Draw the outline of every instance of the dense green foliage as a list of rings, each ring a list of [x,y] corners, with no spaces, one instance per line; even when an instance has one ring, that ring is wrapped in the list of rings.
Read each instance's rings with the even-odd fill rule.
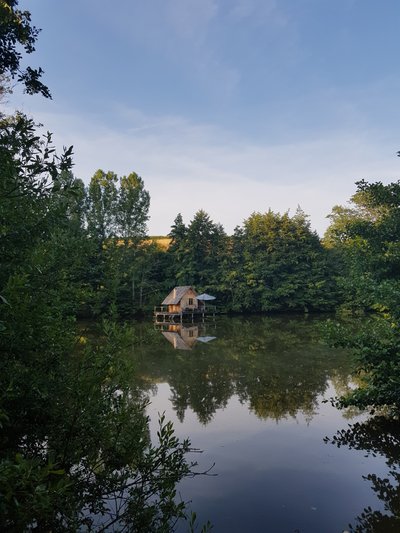
[[[232,259],[233,267],[227,272],[231,293],[231,304],[233,309],[251,311],[300,310],[318,309],[325,310],[334,307],[335,289],[329,266],[328,253],[324,250],[316,233],[312,231],[307,218],[300,209],[292,218],[286,213],[282,215],[276,214],[269,210],[266,214],[255,213],[245,220],[243,228],[236,231],[234,238],[234,253]]]
[[[3,352],[1,384],[3,391],[0,476],[0,522],[5,530],[20,531],[30,529],[61,531],[96,531],[113,525],[116,530],[143,531],[170,531],[177,518],[184,518],[184,503],[176,500],[175,486],[177,481],[190,473],[190,466],[183,457],[189,450],[189,442],[180,443],[174,436],[171,425],[161,420],[158,446],[151,446],[147,427],[148,421],[144,413],[145,401],[132,385],[135,376],[130,359],[122,357],[126,340],[117,327],[105,324],[104,343],[96,347],[88,345],[80,350],[73,349],[70,327],[64,330],[64,345],[60,346],[61,329],[50,319],[46,327],[53,332],[53,348],[36,353],[30,342],[31,351],[24,349],[24,357],[16,358],[15,343],[8,353]],[[44,340],[42,331],[36,332],[40,341]]]
[[[342,305],[345,309],[377,312],[360,331],[356,332],[348,330],[335,323],[330,324],[329,331],[333,344],[353,348],[356,356],[356,371],[362,379],[363,386],[341,400],[342,405],[356,405],[360,407],[388,407],[397,414],[400,408],[400,306],[399,276],[400,270],[400,181],[385,186],[380,182],[370,184],[362,181],[357,184],[357,191],[352,199],[353,205],[352,209],[335,208],[332,215],[332,224],[327,233],[326,240],[340,259],[343,273],[338,277],[338,284],[342,290]]]
[[[94,177],[90,191],[71,174],[72,147],[57,156],[49,133],[43,135],[32,119],[18,113],[13,116],[0,116],[0,530],[5,531],[117,531],[170,532],[179,519],[187,520],[190,531],[195,529],[195,519],[187,514],[186,505],[176,496],[176,485],[182,478],[193,474],[193,464],[186,459],[190,444],[175,437],[172,425],[161,416],[158,434],[151,439],[145,409],[148,401],[136,385],[132,358],[123,354],[132,344],[131,332],[113,322],[103,322],[100,339],[93,343],[76,324],[76,316],[84,310],[96,310],[98,293],[105,287],[109,290],[99,303],[120,301],[124,281],[120,279],[130,261],[127,253],[139,252],[144,234],[149,197],[136,173],[120,179],[119,188],[107,187],[117,179],[99,171]],[[31,53],[38,31],[30,25],[30,13],[17,11],[15,1],[0,3],[0,74],[17,75],[28,91],[48,94],[37,78],[41,71],[19,71],[20,54],[15,47],[20,43]],[[123,238],[122,247],[116,237],[117,231]]]
[[[180,442],[175,438],[172,426],[162,419],[156,445],[151,444],[145,412],[146,400],[135,385],[135,370],[130,357],[124,357],[124,349],[133,343],[127,331],[110,323],[103,324],[101,343],[93,344],[76,329],[75,318],[82,305],[93,293],[93,271],[88,270],[88,262],[98,259],[98,240],[90,237],[83,225],[85,194],[84,185],[69,174],[71,148],[57,158],[48,135],[41,138],[34,123],[21,114],[1,122],[0,159],[2,178],[0,196],[0,249],[2,254],[0,340],[0,525],[6,531],[20,531],[29,529],[58,531],[97,530],[110,526],[131,531],[170,531],[178,518],[186,518],[184,503],[177,501],[175,485],[181,478],[190,474],[192,466],[184,459],[189,450],[189,441]],[[134,187],[141,183],[135,176]]]
[[[156,240],[145,236],[150,199],[142,179],[134,173],[120,178],[113,173],[97,170],[87,187],[66,170],[54,179],[49,171],[43,180],[47,205],[41,196],[34,200],[25,196],[4,222],[4,256],[27,258],[21,236],[14,235],[20,216],[19,207],[27,219],[23,232],[27,247],[35,245],[35,258],[49,286],[53,275],[59,276],[56,265],[64,272],[65,291],[75,291],[77,298],[70,298],[70,303],[75,302],[75,313],[81,316],[130,316],[139,312],[148,312],[162,301],[171,288],[177,285],[192,285],[200,292],[206,291],[217,296],[218,303],[228,311],[240,312],[333,310],[338,299],[332,250],[325,250],[316,233],[312,231],[306,216],[300,211],[294,217],[272,213],[253,213],[231,237],[203,211],[198,211],[187,227],[178,214],[169,234],[171,241],[167,249],[160,248]],[[46,228],[52,219],[54,224],[46,238],[45,261],[41,262],[37,239],[40,235],[40,225]],[[14,184],[5,184],[5,195],[15,199]],[[52,156],[52,148],[44,148]],[[50,163],[62,165],[62,160]],[[70,151],[64,156],[70,158]],[[55,180],[50,187],[49,180]]]
[[[400,182],[385,185],[380,182],[370,184],[362,181],[357,183],[357,191],[352,198],[353,207],[346,209],[336,206],[330,216],[332,222],[325,237],[326,244],[334,248],[342,263],[342,275],[338,280],[342,290],[344,304],[348,307],[382,311],[390,308],[393,313],[397,309],[400,267]]]
[[[179,214],[169,234],[172,240],[168,253],[170,269],[171,284],[193,285],[201,291],[207,291],[218,296],[219,301],[229,311],[243,312],[328,310],[334,308],[337,296],[330,251],[324,249],[317,234],[312,230],[305,214],[300,210],[291,218],[288,213],[281,215],[270,210],[264,214],[254,213],[243,223],[243,227],[237,227],[232,237],[227,236],[220,224],[213,223],[205,212],[199,211],[187,227]]]

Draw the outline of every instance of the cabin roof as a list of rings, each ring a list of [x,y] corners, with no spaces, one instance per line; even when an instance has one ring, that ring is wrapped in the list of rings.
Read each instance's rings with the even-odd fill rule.
[[[172,290],[164,300],[161,305],[173,305],[178,304],[186,293],[190,289],[196,294],[192,286],[177,286]]]

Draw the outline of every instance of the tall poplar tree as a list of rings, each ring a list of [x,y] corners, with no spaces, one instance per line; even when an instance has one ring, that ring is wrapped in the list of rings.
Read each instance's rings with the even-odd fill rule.
[[[116,312],[131,313],[137,309],[137,296],[139,293],[139,305],[143,299],[143,285],[146,276],[143,257],[145,250],[142,246],[147,230],[148,213],[150,204],[150,196],[144,185],[143,179],[133,172],[120,178],[114,172],[99,170],[93,176],[88,187],[87,202],[87,223],[89,235],[98,245],[98,257],[97,266],[94,270],[94,288],[98,292],[97,307],[100,310],[112,309]]]
[[[144,182],[136,173],[132,172],[127,176],[121,177],[119,181],[118,197],[116,208],[116,225],[118,237],[123,239],[123,246],[118,246],[116,250],[119,254],[120,283],[119,306],[121,311],[130,313],[143,306],[143,292],[149,269],[149,264],[147,260],[148,251],[144,246],[144,239],[147,233],[147,222],[149,218],[150,196],[148,192],[144,187]]]
[[[89,235],[97,241],[101,247],[105,239],[116,236],[116,213],[118,202],[118,195],[117,186],[118,178],[116,174],[110,171],[106,172],[100,169],[95,172],[91,180],[88,188],[87,201],[87,219]]]

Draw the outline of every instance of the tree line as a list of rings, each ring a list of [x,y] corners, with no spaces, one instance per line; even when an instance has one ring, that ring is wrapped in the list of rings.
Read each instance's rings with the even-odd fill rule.
[[[146,227],[149,217],[150,196],[142,179],[134,172],[120,178],[113,172],[96,171],[87,185],[62,168],[64,158],[71,159],[70,150],[60,158],[57,178],[46,190],[43,198],[27,197],[16,206],[12,196],[2,205],[9,211],[4,221],[4,256],[11,262],[28,258],[22,239],[27,236],[26,246],[35,250],[35,258],[48,284],[52,274],[63,275],[66,297],[80,317],[101,315],[125,317],[148,312],[176,285],[191,285],[201,292],[209,292],[215,295],[220,306],[227,312],[350,311],[382,310],[391,298],[395,298],[399,264],[396,218],[398,207],[395,198],[384,200],[383,196],[398,194],[399,182],[390,184],[359,182],[350,207],[335,206],[329,216],[331,223],[322,239],[312,230],[308,216],[299,208],[294,215],[275,213],[270,209],[264,213],[253,213],[230,235],[203,210],[199,210],[188,224],[184,223],[181,213],[177,215],[167,236],[169,244],[166,248],[158,244],[158,239],[148,236]],[[21,116],[8,128],[26,128],[22,142],[41,142],[34,132],[34,123]],[[39,247],[40,233],[35,230],[45,224],[51,224],[52,219],[55,223],[45,244]],[[14,174],[9,187],[12,191],[21,186]],[[8,144],[8,153],[19,149]],[[37,210],[33,209],[35,201],[40,203]],[[54,151],[47,143],[45,150]],[[34,228],[34,235],[30,235],[30,227]],[[24,202],[31,202],[29,209]]]

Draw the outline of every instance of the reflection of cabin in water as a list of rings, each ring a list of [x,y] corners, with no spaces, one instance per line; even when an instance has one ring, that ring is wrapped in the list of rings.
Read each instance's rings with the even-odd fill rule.
[[[203,317],[207,314],[211,314],[215,315],[215,306],[206,305],[205,300],[212,300],[216,298],[205,294],[199,296],[192,286],[177,286],[169,293],[160,306],[154,308],[154,315],[157,321],[173,321],[177,318],[181,321],[189,319],[193,321],[195,317]]]
[[[194,325],[190,327],[183,327],[179,324],[170,324],[168,330],[162,332],[163,336],[172,344],[175,349],[186,350],[191,350],[196,342],[199,335],[199,331],[198,326]]]
[[[162,334],[172,345],[175,349],[182,350],[191,350],[197,342],[207,343],[215,339],[215,336],[204,336],[205,328],[204,324],[194,325],[186,325],[175,323],[164,324],[166,323],[160,325]]]

